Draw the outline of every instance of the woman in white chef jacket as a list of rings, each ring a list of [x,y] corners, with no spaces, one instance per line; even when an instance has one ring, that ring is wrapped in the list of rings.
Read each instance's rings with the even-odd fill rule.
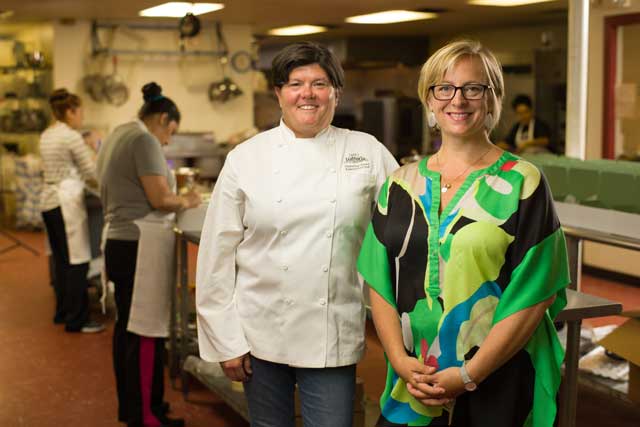
[[[288,427],[294,425],[294,386],[298,384],[305,426],[351,427],[356,364],[363,354],[365,313],[362,291],[355,268],[356,257],[369,220],[377,193],[387,175],[397,167],[396,161],[383,145],[368,134],[332,127],[331,123],[344,81],[344,74],[338,60],[325,46],[304,42],[287,46],[274,58],[272,66],[273,82],[282,112],[281,125],[251,138],[230,152],[216,184],[206,216],[198,254],[196,295],[200,354],[205,360],[221,363],[223,371],[231,380],[244,381],[252,427],[271,426]]]
[[[91,255],[87,214],[84,193],[85,181],[95,185],[95,155],[84,142],[82,136],[77,130],[82,126],[83,114],[81,99],[65,89],[56,89],[49,98],[51,109],[56,121],[41,134],[40,144],[44,181],[40,205],[53,260],[52,271],[56,302],[54,323],[65,323],[65,331],[90,333],[105,330],[103,325],[89,319],[89,308],[87,276]]]
[[[113,342],[113,356],[119,407],[118,418],[130,427],[184,426],[183,419],[171,419],[166,416],[167,406],[163,401],[163,344],[169,330],[169,300],[171,280],[175,279],[173,217],[176,211],[197,206],[200,202],[200,196],[193,192],[178,196],[173,191],[175,180],[168,168],[161,146],[169,143],[172,135],[177,131],[181,115],[174,102],[162,94],[160,86],[153,82],[142,87],[144,102],[137,119],[119,126],[110,134],[101,147],[98,159],[98,175],[106,225],[105,265],[107,278],[114,283],[117,314]]]

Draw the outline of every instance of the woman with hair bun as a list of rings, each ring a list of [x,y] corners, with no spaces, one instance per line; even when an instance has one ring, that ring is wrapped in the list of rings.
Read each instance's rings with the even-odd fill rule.
[[[94,155],[85,143],[78,129],[82,126],[83,112],[81,98],[63,88],[54,91],[49,98],[51,109],[56,121],[42,133],[40,141],[40,151],[42,159],[44,182],[40,205],[53,260],[53,278],[56,301],[54,323],[65,323],[65,332],[76,332],[91,333],[105,330],[102,324],[89,320],[89,308],[87,275],[91,256],[87,213],[84,197],[85,182],[95,184],[95,168]]]
[[[167,418],[166,414],[168,407],[163,401],[163,345],[169,331],[169,288],[174,275],[174,237],[172,226],[175,212],[200,205],[200,195],[192,191],[179,196],[174,192],[175,180],[168,167],[161,147],[170,143],[171,137],[178,129],[181,116],[176,104],[163,94],[160,86],[151,81],[142,88],[144,102],[139,111],[137,119],[119,126],[109,135],[100,150],[97,169],[102,201],[104,206],[106,230],[105,261],[107,279],[114,283],[117,312],[113,341],[113,356],[119,406],[118,419],[131,427],[183,426],[184,420]]]

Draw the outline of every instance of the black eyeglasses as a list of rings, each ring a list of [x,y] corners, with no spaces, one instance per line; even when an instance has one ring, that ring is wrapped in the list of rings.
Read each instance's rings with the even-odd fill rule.
[[[492,89],[491,86],[480,84],[467,84],[459,87],[454,85],[446,84],[439,85],[434,85],[429,88],[432,92],[435,99],[437,100],[446,101],[451,100],[455,97],[457,90],[461,91],[463,97],[467,100],[478,100],[483,98],[484,94],[487,89]]]

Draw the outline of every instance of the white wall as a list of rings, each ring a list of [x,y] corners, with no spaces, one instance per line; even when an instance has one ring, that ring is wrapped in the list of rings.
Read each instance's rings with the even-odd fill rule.
[[[157,55],[122,55],[118,57],[118,73],[123,77],[130,92],[129,100],[120,107],[94,102],[83,89],[82,80],[85,75],[98,72],[110,75],[113,71],[111,58],[91,59],[91,31],[89,21],[79,21],[71,25],[54,24],[54,87],[65,87],[82,96],[85,108],[85,125],[107,131],[135,116],[142,103],[141,86],[150,81],[155,81],[162,86],[164,94],[174,100],[182,113],[180,132],[213,132],[216,140],[223,141],[233,134],[253,127],[253,93],[251,73],[238,74],[227,65],[227,73],[244,91],[243,95],[223,104],[212,104],[208,98],[209,83],[222,79],[222,71],[217,59],[212,57]],[[122,28],[113,33],[107,29],[99,30],[101,44],[117,49],[178,50],[178,31],[158,30],[137,30]],[[239,50],[250,51],[251,39],[250,27],[242,25],[222,27],[231,55]],[[217,50],[217,43],[213,29],[209,27],[189,42],[187,49],[198,50]]]

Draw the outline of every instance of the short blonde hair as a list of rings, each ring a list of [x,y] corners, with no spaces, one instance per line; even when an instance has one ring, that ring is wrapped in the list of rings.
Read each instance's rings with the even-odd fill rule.
[[[479,58],[482,62],[487,80],[492,89],[488,91],[488,106],[493,118],[491,125],[487,130],[491,131],[499,121],[501,113],[504,93],[504,83],[501,65],[493,53],[477,41],[473,40],[463,39],[448,43],[430,56],[421,69],[418,87],[418,95],[427,113],[431,111],[428,105],[430,87],[440,82],[446,73],[462,59],[470,57]]]

